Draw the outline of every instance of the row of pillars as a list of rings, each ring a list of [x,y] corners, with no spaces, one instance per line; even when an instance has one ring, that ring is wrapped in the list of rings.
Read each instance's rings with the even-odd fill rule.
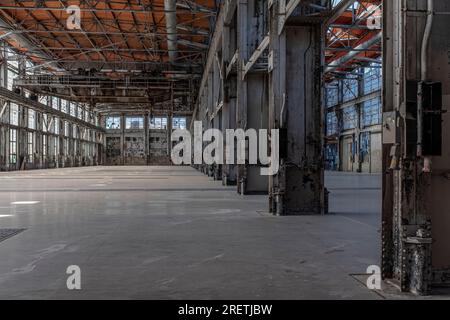
[[[294,24],[283,16],[285,1],[272,1],[266,20],[269,38],[267,62],[269,71],[261,72],[246,69],[255,48],[254,42],[261,43],[255,1],[240,0],[232,13],[221,11],[213,40],[217,40],[217,30],[221,31],[222,45],[214,48],[219,63],[209,72],[213,74],[218,71],[221,75],[218,85],[211,76],[204,91],[201,87],[200,111],[196,114],[208,128],[233,129],[280,129],[280,171],[266,180],[257,174],[259,166],[241,165],[237,166],[225,165],[221,173],[225,183],[234,182],[241,194],[263,192],[269,195],[269,211],[278,215],[322,214],[326,212],[322,147],[323,110],[321,104],[324,29],[322,25],[297,17]],[[438,82],[442,87],[443,106],[448,105],[450,94],[448,51],[450,40],[447,33],[449,21],[443,13],[450,11],[448,0],[410,0],[398,2],[384,1],[383,92],[383,197],[380,201],[383,205],[382,259],[381,266],[383,279],[398,282],[402,290],[424,294],[429,293],[433,285],[449,283],[450,275],[450,221],[448,217],[450,186],[449,182],[450,162],[448,136],[449,118],[444,115],[439,123],[435,122],[428,135],[436,135],[435,142],[442,135],[442,153],[431,156],[416,156],[411,147],[415,142],[420,120],[412,97],[422,98],[411,83],[420,82],[421,64],[426,64],[428,83]],[[424,28],[431,15],[434,19],[430,40],[426,45],[426,56],[424,60]],[[216,90],[223,91],[223,105],[217,104],[221,97]],[[226,1],[224,7],[228,9],[233,1]],[[234,61],[238,71],[231,72]],[[426,8],[434,1],[434,10]],[[421,17],[404,13],[412,11]],[[441,97],[432,97],[435,104]]]
[[[218,24],[223,23],[220,36],[221,42],[216,49],[216,61],[209,71],[208,80],[201,95],[198,119],[203,120],[204,128],[220,129],[223,133],[227,129],[258,129],[279,130],[280,160],[280,169],[275,176],[264,176],[260,174],[261,165],[216,165],[205,170],[228,185],[236,183],[239,194],[269,194],[269,211],[278,215],[322,214],[326,212],[324,183],[322,117],[321,99],[322,95],[321,77],[322,41],[322,29],[320,24],[292,25],[285,25],[280,32],[279,2],[275,2],[264,15],[260,14],[262,10],[259,1],[240,0],[237,4],[235,11],[222,14],[218,19]],[[268,36],[269,40],[268,50],[270,58],[264,53],[252,69],[246,68],[256,47]],[[233,63],[237,66],[236,72],[226,72]],[[260,61],[265,62],[265,72],[258,68]]]

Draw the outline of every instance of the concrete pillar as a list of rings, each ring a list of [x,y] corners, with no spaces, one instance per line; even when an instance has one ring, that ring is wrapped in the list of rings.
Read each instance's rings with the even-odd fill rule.
[[[225,96],[224,104],[222,108],[222,127],[224,132],[228,129],[236,129],[236,79],[229,80],[229,82],[225,90],[227,92]],[[237,181],[237,171],[236,173],[237,166],[234,164],[224,164],[222,172],[222,180],[224,185],[236,185]],[[227,148],[228,146],[224,147]]]
[[[149,124],[150,112],[148,111],[144,113],[144,142],[145,148],[144,152],[146,159],[146,165],[149,165],[150,152],[149,135]]]
[[[267,79],[266,75],[254,73],[256,74],[247,74],[245,84],[247,88],[246,125],[243,129],[252,129],[259,130],[268,128],[268,112]],[[268,176],[261,175],[260,173],[261,165],[252,165],[246,164],[243,168],[241,179],[241,194],[268,194],[269,182]]]
[[[324,188],[322,144],[321,72],[322,45],[321,40],[321,25],[292,26],[286,25],[280,34],[278,8],[272,8],[271,38],[270,53],[273,58],[273,66],[270,76],[270,127],[274,129],[280,129],[280,172],[270,179],[270,192],[269,207],[274,214],[283,215],[324,214]]]
[[[125,165],[125,123],[126,125],[125,115],[123,112],[120,116],[121,122],[120,128],[121,132],[121,165]]]
[[[266,129],[268,125],[267,112],[267,81],[265,76],[261,74],[246,73],[245,66],[252,52],[249,52],[249,41],[256,39],[254,34],[249,34],[249,23],[252,27],[252,19],[254,11],[253,5],[248,3],[246,0],[242,0],[238,2],[237,13],[238,28],[237,32],[238,54],[237,88],[236,111],[236,127],[244,130],[251,129]],[[260,165],[242,165],[238,165],[237,176],[237,183],[238,193],[243,194],[264,194],[268,193],[268,177],[260,175]]]
[[[247,20],[248,16],[247,7],[247,0],[242,0],[238,2],[237,11],[237,26],[238,24],[237,33],[238,56],[237,65],[238,63],[237,81],[237,93],[236,116],[236,128],[246,129],[247,125],[247,84],[244,75],[244,65],[248,58],[247,37]],[[245,194],[246,175],[245,174],[245,165],[237,165],[237,191],[241,194]]]
[[[169,159],[170,159],[172,151],[172,144],[171,139],[173,128],[173,123],[174,105],[175,101],[173,84],[172,83],[171,92],[170,109],[168,114],[167,121],[167,143],[168,141],[167,148],[167,152]]]

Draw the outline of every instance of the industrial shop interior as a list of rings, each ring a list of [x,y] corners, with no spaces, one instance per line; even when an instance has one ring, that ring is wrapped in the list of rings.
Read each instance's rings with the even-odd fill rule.
[[[445,0],[94,0],[76,1],[0,0],[0,300],[431,300],[450,299],[450,114],[446,113],[450,106],[450,2]]]

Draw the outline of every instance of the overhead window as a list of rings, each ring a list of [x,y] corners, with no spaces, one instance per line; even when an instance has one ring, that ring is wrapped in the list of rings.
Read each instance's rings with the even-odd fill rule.
[[[343,126],[344,130],[352,129],[357,127],[357,119],[358,119],[356,110],[354,106],[352,106],[343,109]]]
[[[107,117],[106,118],[106,129],[111,130],[117,130],[121,128],[120,123],[121,119],[120,116],[109,116]]]
[[[39,96],[39,101],[41,104],[48,105],[48,97],[46,96]]]
[[[173,120],[173,129],[186,129],[186,118],[184,117],[174,117]]]
[[[52,97],[52,105],[53,109],[55,109],[59,110],[59,99],[56,97]]]
[[[125,128],[128,129],[143,129],[144,127],[144,121],[143,117],[126,117],[126,124]]]
[[[65,113],[67,113],[68,109],[68,101],[66,100],[61,99],[61,111]]]
[[[335,112],[331,112],[327,114],[327,128],[326,126],[328,136],[339,133],[338,132],[338,120]]]
[[[18,126],[19,124],[19,108],[17,104],[11,103],[10,106],[10,124],[13,125]]]
[[[362,125],[366,127],[368,126],[380,124],[381,122],[381,102],[379,97],[364,102],[362,110],[362,116],[361,114],[362,120]]]
[[[72,102],[70,102],[70,114],[71,116],[75,116],[76,110],[76,104]]]
[[[382,69],[378,66],[380,65],[372,65],[372,66],[364,69],[364,94],[369,94],[376,91],[381,90],[382,74]]]
[[[326,101],[326,106],[328,107],[332,107],[338,104],[339,102],[339,85],[337,81],[334,82],[326,87],[325,89]]]
[[[36,129],[36,112],[34,110],[30,109],[28,109],[28,128],[33,130]]]
[[[7,79],[7,87],[10,91],[11,90],[13,89],[14,79],[16,79],[18,75],[17,68],[18,70],[18,62],[16,61],[10,61],[8,62]]]
[[[152,117],[150,120],[150,129],[167,129],[167,118],[165,117]]]
[[[359,94],[358,87],[358,80],[354,79],[346,79],[342,81],[343,98],[343,102],[345,102],[356,99],[357,98]]]
[[[43,115],[43,122],[42,131],[44,132],[48,132],[49,118],[47,114],[43,114],[42,117]]]
[[[78,109],[78,113],[77,115],[79,119],[83,119],[83,108],[79,106]]]

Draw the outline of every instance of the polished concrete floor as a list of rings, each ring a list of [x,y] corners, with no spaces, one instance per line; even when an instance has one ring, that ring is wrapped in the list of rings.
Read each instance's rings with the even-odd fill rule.
[[[13,228],[28,229],[0,243],[0,299],[262,299],[380,299],[379,295],[367,289],[354,275],[365,273],[367,266],[379,263],[380,221],[380,177],[376,175],[359,175],[344,173],[327,173],[327,187],[331,190],[330,201],[331,216],[274,217],[267,213],[267,200],[265,196],[238,196],[233,187],[226,187],[189,167],[92,167],[21,172],[0,173],[0,229]],[[68,291],[66,268],[75,264],[81,268],[82,290]]]

